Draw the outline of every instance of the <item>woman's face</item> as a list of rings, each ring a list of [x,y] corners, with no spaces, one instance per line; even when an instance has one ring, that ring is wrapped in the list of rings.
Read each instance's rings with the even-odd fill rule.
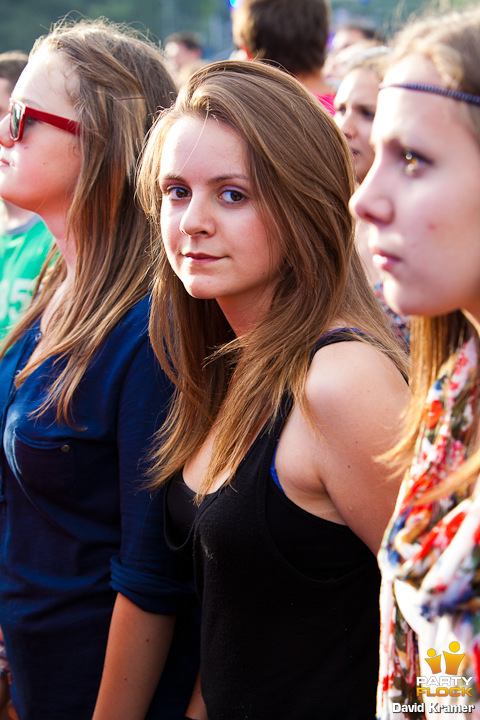
[[[71,203],[74,189],[81,169],[80,139],[66,131],[40,121],[26,118],[22,140],[14,142],[10,138],[9,129],[10,115],[0,121],[0,196],[19,207],[36,212],[46,220],[57,223],[59,219],[64,220]],[[21,101],[32,108],[73,120],[79,119],[68,96],[68,90],[76,80],[61,54],[52,50],[41,49],[32,56],[12,92],[12,99]]]
[[[229,127],[213,119],[204,120],[188,116],[177,120],[167,134],[163,146],[159,179],[162,196],[161,222],[162,236],[169,262],[191,296],[202,299],[216,299],[236,333],[247,330],[269,306],[279,274],[279,259],[270,248],[264,223],[260,215],[249,174],[245,148],[242,139]]]
[[[374,159],[374,151],[370,143],[370,137],[377,101],[379,78],[373,71],[359,68],[353,70],[346,75],[339,86],[334,102],[335,112],[334,118],[338,126],[344,134],[348,144],[353,154],[357,181],[362,182]]]
[[[385,298],[394,309],[404,314],[434,316],[461,309],[478,321],[480,314],[480,148],[469,120],[465,103],[432,93],[400,88],[387,88],[380,91],[372,135],[375,157],[371,170],[351,200],[351,208],[361,218],[373,224],[370,243],[374,264],[383,275]],[[409,55],[388,71],[384,83],[417,83],[445,86],[431,61],[420,55]]]

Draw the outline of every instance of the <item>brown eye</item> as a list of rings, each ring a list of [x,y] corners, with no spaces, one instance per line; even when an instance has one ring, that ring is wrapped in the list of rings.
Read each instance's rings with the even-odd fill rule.
[[[405,173],[410,176],[415,174],[427,161],[427,160],[417,153],[409,150],[404,151],[403,155],[405,166]]]
[[[223,200],[227,203],[232,204],[237,204],[245,199],[245,195],[241,192],[237,190],[231,189],[223,191],[222,196]]]
[[[168,186],[163,194],[171,200],[175,201],[176,200],[182,200],[188,197],[189,193],[187,189],[181,186]]]

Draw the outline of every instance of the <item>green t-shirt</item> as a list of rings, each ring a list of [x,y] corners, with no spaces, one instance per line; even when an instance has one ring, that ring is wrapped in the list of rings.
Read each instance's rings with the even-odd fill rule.
[[[16,323],[26,308],[31,298],[35,283],[47,254],[53,242],[53,236],[39,217],[35,216],[32,220],[12,232],[0,233],[0,343],[9,331]]]

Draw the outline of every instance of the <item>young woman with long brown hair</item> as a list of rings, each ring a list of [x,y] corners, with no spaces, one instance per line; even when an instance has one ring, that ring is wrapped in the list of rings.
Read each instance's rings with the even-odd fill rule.
[[[21,719],[91,720],[99,687],[113,610],[103,689],[112,675],[123,677],[121,687],[141,685],[143,705],[123,705],[130,718],[145,716],[162,671],[166,667],[149,717],[175,719],[184,711],[196,671],[194,652],[195,630],[174,617],[187,607],[189,592],[175,577],[172,557],[163,540],[162,503],[142,487],[151,436],[161,422],[170,396],[169,384],[157,365],[147,337],[151,280],[148,250],[148,223],[135,198],[135,168],[142,143],[158,109],[169,107],[176,93],[158,48],[130,31],[102,21],[60,24],[35,44],[26,67],[13,90],[9,113],[0,123],[0,194],[8,201],[39,214],[55,237],[56,247],[40,276],[32,304],[6,341],[0,364],[1,469],[0,522],[0,619],[11,669],[13,702]],[[131,661],[140,648],[148,647],[155,675],[147,687],[141,668]],[[118,646],[116,627],[129,628],[128,642]],[[158,642],[149,644],[152,623],[158,634]]]
[[[378,657],[378,571],[375,554],[396,498],[397,484],[386,479],[385,469],[373,459],[395,440],[399,414],[405,403],[404,357],[369,286],[353,243],[353,223],[347,207],[354,183],[350,151],[332,119],[300,83],[279,70],[254,62],[228,62],[209,65],[190,78],[172,109],[166,112],[152,130],[140,169],[140,197],[154,224],[157,261],[150,330],[154,349],[176,386],[175,403],[160,436],[153,483],[166,486],[167,539],[192,566],[202,604],[201,694],[195,695],[187,714],[193,718],[270,720],[274,718],[372,718]]]

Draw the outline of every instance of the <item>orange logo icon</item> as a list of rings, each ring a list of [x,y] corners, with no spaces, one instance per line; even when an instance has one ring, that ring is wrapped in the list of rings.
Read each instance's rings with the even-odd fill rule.
[[[458,671],[461,662],[465,655],[466,654],[458,654],[461,645],[456,641],[452,641],[449,646],[450,652],[444,651],[443,654],[445,662],[445,674],[450,675],[456,675]],[[441,673],[442,669],[441,665],[442,657],[441,653],[437,655],[435,649],[432,648],[427,651],[428,658],[424,658],[430,667],[433,674]]]

